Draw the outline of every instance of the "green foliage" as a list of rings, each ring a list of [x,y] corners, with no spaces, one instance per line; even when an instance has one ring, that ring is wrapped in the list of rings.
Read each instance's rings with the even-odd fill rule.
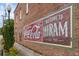
[[[5,55],[8,56],[19,56],[20,54],[17,50],[17,49],[13,47],[9,49],[9,51],[8,53],[5,49]]]
[[[0,29],[0,36],[2,34],[1,30],[3,29],[1,27]]]
[[[14,48],[10,48],[8,55],[11,56],[16,56],[18,53],[18,51]]]
[[[8,52],[10,48],[13,47],[14,41],[14,20],[10,20],[10,25],[7,19],[5,23],[6,25],[4,27],[3,31],[3,35],[5,42],[5,46],[4,46],[6,50],[7,48]]]

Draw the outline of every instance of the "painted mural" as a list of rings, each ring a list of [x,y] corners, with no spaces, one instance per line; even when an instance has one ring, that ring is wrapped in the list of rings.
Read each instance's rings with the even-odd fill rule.
[[[59,11],[58,11],[55,13],[47,16],[43,18],[28,25],[25,25],[23,29],[23,34],[24,40],[28,40],[32,41],[43,42],[47,43],[56,44],[70,46],[71,45],[72,37],[72,7],[68,7],[63,9]]]

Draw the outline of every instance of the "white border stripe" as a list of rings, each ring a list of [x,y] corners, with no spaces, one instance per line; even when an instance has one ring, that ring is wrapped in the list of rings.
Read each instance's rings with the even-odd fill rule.
[[[58,13],[68,9],[69,8],[73,8],[70,6],[68,7],[63,9],[59,11],[49,15],[39,19],[27,25],[24,26],[28,26],[32,24],[42,20],[54,15]]]
[[[43,42],[33,41],[27,40],[23,40],[26,41],[31,42],[44,44],[57,46],[65,47],[72,48],[72,46],[69,46],[58,44],[49,43]],[[72,45],[72,42],[70,42],[71,44]]]
[[[72,37],[72,14],[73,16],[72,11],[72,6],[69,7],[71,7],[70,12],[71,12],[70,15],[71,13],[70,18],[70,23],[71,35],[71,39]],[[71,42],[71,48],[72,46],[72,40]]]
[[[71,11],[70,15],[71,14],[70,20],[71,32],[71,39],[72,37],[72,6],[69,7],[71,7],[70,11]]]
[[[71,39],[72,37],[72,6],[70,6],[68,7],[63,9],[55,13],[42,18],[29,24],[29,25],[25,25],[28,26],[34,23],[40,21],[49,17],[58,13],[68,9],[69,7],[70,9],[70,25],[71,33],[70,31],[71,35]],[[70,46],[58,44],[48,43],[35,41],[25,40],[26,41],[34,42],[39,43],[51,45],[59,46],[72,48],[72,41],[70,42]]]

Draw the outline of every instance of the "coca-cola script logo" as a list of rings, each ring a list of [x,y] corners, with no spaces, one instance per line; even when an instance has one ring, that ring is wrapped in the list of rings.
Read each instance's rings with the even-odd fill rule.
[[[40,34],[40,26],[36,24],[32,25],[30,25],[32,26],[27,28],[29,29],[25,28],[24,35],[25,38],[34,39],[39,39],[41,35]]]
[[[36,33],[35,32],[39,31],[40,26],[34,25],[32,28],[32,33]]]

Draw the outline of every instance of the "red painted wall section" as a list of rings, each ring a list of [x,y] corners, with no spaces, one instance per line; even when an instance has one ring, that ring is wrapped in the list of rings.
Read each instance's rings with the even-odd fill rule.
[[[79,4],[63,4],[65,3],[61,4],[60,3],[56,4],[52,3],[53,4],[39,4],[41,3],[35,4],[29,4],[28,6],[29,12],[30,13],[26,14],[26,4],[24,3],[19,3],[16,9],[15,14],[15,18],[14,25],[15,33],[14,31],[15,35],[15,39],[17,43],[22,44],[22,45],[31,49],[43,55],[58,55],[56,56],[65,55],[79,55],[79,15],[78,17],[79,13]],[[43,39],[44,34],[42,30],[42,29],[44,26],[43,21],[45,20],[41,21],[38,21],[39,20],[42,18],[57,12],[65,8],[69,7],[70,6],[74,7],[72,8],[72,39],[70,36],[71,30],[70,25],[71,23],[68,23],[68,33],[70,34],[68,34],[69,39],[67,43],[69,44],[64,44],[67,42],[63,42],[63,44],[68,45],[70,45],[69,41],[70,42],[72,41],[73,42],[72,47],[73,48],[59,46],[46,44],[33,42],[32,41],[42,42],[44,38]],[[36,39],[34,39],[33,35],[29,40],[29,36],[28,35],[28,39],[26,35],[25,38],[23,33],[26,33],[23,31],[29,31],[27,30],[34,29],[31,31],[34,32],[36,31],[36,28],[39,28],[38,33],[40,30],[42,34],[41,35],[41,36]],[[65,17],[62,19],[65,19],[59,22],[62,22],[63,25],[64,22],[62,21],[68,20],[70,22],[70,17],[71,17],[69,12],[71,11],[65,11],[58,13],[60,14],[67,13],[63,16]],[[21,8],[22,15],[22,19],[20,19],[19,13],[20,15],[20,10]],[[32,28],[35,24],[37,25],[41,25],[41,28],[38,27],[36,26],[33,28]],[[66,39],[63,37],[65,35],[63,33],[63,36],[62,35],[61,40],[62,38]],[[54,42],[52,43],[60,44],[62,43]],[[48,19],[46,18],[48,20],[50,18],[52,17],[49,17]],[[36,22],[37,20],[37,22],[33,23],[35,20]],[[54,21],[57,23],[58,23],[58,21]],[[60,39],[58,38],[56,37],[56,39]],[[51,16],[54,17],[54,16],[55,15]],[[33,24],[31,24],[32,22]],[[24,30],[25,28],[26,30]],[[68,39],[67,37],[66,40],[67,39]],[[70,40],[71,39],[73,40]]]

